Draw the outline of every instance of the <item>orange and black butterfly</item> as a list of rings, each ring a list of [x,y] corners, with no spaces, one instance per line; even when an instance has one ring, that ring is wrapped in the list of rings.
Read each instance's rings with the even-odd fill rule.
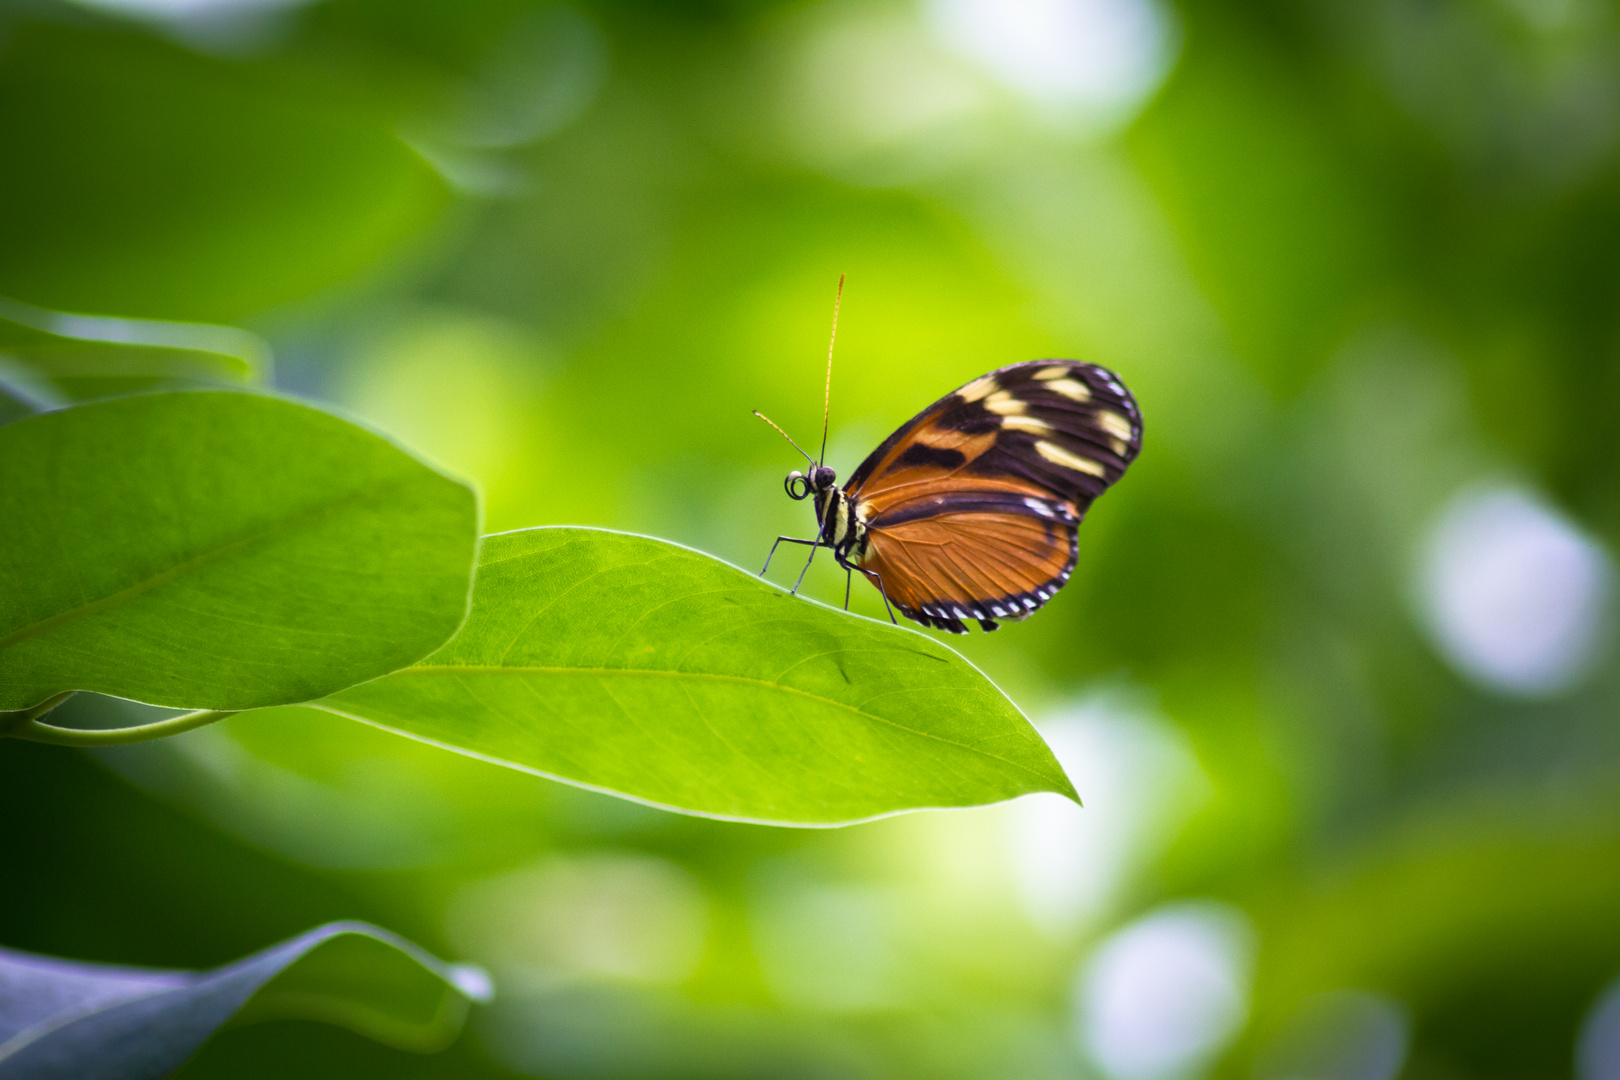
[[[829,550],[846,573],[846,609],[852,572],[859,571],[909,620],[963,634],[970,619],[989,632],[1002,620],[1021,620],[1040,608],[1067,582],[1076,563],[1078,527],[1091,503],[1122,476],[1141,448],[1142,422],[1136,403],[1119,378],[1103,366],[1054,358],[1010,365],[981,376],[929,406],[881,443],[839,490],[834,470],[825,465],[826,424],[820,462],[810,458],[809,474],[794,471],[784,480],[788,495],[798,501],[813,495],[818,527],[814,540],[779,536],[770,553],[785,541]]]

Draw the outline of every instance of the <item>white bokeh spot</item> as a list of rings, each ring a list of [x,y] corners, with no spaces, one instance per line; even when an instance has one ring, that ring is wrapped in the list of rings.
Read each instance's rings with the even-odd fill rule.
[[[1164,907],[1119,930],[1100,945],[1082,966],[1077,985],[1077,1032],[1081,1047],[1110,1080],[1175,1080],[1198,1073],[1240,1032],[1247,1018],[1253,934],[1248,920],[1235,908],[1212,902],[1189,902]]]
[[[1212,789],[1185,736],[1165,720],[1116,693],[1089,697],[1041,722],[1041,733],[1085,802],[1083,808],[1058,795],[1042,794],[1019,799],[1008,809],[1008,849],[1018,895],[1032,922],[1049,934],[1058,937],[1106,914],[1135,870],[1154,858],[1191,813],[1210,798]]]
[[[1590,670],[1604,642],[1614,578],[1611,558],[1602,546],[1544,500],[1523,488],[1501,484],[1467,488],[1446,503],[1429,533],[1420,558],[1418,592],[1424,623],[1442,654],[1465,675],[1492,689],[1526,695],[1553,693],[1573,686]]]
[[[1578,1037],[1576,1053],[1576,1080],[1620,1080],[1620,978],[1608,985],[1583,1021]]]
[[[926,11],[930,23],[947,47],[978,63],[1006,87],[1042,106],[1108,113],[1129,112],[1154,92],[1169,70],[1175,50],[1175,35],[1170,13],[1158,0],[927,0]]]

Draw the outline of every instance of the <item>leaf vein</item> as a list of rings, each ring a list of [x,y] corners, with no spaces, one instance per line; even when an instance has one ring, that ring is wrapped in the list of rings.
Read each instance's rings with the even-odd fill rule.
[[[459,675],[467,673],[495,675],[553,674],[597,677],[612,676],[713,680],[764,687],[813,700],[910,734],[995,760],[1046,781],[1051,780],[1028,766],[982,748],[911,727],[852,705],[806,691],[757,678],[708,672],[671,671],[652,669],[612,669],[530,665],[419,665],[403,669],[385,677],[384,681],[412,676]]]

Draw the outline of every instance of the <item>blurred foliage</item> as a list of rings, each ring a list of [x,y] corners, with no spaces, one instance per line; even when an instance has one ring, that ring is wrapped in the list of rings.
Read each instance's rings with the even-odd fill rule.
[[[53,308],[117,315],[226,321],[353,275],[430,218],[444,204],[444,184],[379,123],[356,94],[348,102],[322,80],[251,74],[128,29],[51,17],[7,19],[7,56],[0,93],[11,153],[19,160],[50,162],[50,168],[6,170],[2,199],[8,206],[0,288],[17,299]]]
[[[502,994],[448,1057],[410,1061],[292,1023],[224,1034],[185,1075],[1168,1077],[1094,1038],[1112,935],[1171,901],[1218,901],[1208,927],[1239,911],[1253,928],[1251,969],[1232,961],[1244,1009],[1176,1069],[1266,1080],[1301,1053],[1332,1080],[1570,1075],[1591,1007],[1620,971],[1616,704],[1612,554],[1620,535],[1620,11],[1599,0],[1076,3],[1151,28],[1164,77],[1122,106],[1036,92],[939,31],[954,2],[408,3],[355,0],[215,7],[193,16],[17,0],[0,13],[0,112],[12,164],[0,178],[0,295],[57,312],[234,323],[272,343],[277,387],[349,410],[481,484],[491,531],[568,522],[651,532],[756,568],[773,537],[811,527],[778,486],[795,457],[748,409],[812,438],[833,282],[849,274],[833,381],[830,460],[844,475],[893,427],[947,389],[1002,363],[1065,354],[1112,366],[1139,397],[1147,428],[1144,456],[1090,515],[1072,584],[1038,617],[963,648],[1049,735],[1088,806],[1070,816],[1038,795],[1003,808],[905,817],[822,834],[683,818],[546,783],[305,710],[279,710],[87,762],[54,748],[0,744],[14,882],[4,893],[6,944],[107,961],[208,966],[330,917],[361,916],[495,971]],[[1485,554],[1436,546],[1447,507],[1478,485],[1534,495]],[[1309,1032],[1328,1015],[1374,1065],[1353,1070]],[[1491,678],[1488,658],[1540,656],[1557,679]],[[1454,605],[1434,575],[1452,564],[1495,567]],[[839,603],[843,576],[817,568],[810,594]],[[1513,585],[1506,615],[1466,602]]]

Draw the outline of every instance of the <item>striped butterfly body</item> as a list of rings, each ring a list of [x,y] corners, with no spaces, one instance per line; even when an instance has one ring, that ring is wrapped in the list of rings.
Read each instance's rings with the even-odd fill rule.
[[[814,461],[808,474],[791,472],[784,485],[795,500],[813,496],[819,532],[812,541],[781,537],[777,541],[828,548],[847,573],[860,572],[908,619],[955,633],[966,633],[969,620],[993,631],[1001,620],[1022,620],[1045,604],[1068,580],[1077,560],[1077,529],[1092,501],[1121,477],[1140,450],[1143,424],[1134,399],[1115,374],[1097,365],[1068,360],[1042,360],[1008,366],[979,377],[925,409],[876,448],[840,490],[833,470]]]

